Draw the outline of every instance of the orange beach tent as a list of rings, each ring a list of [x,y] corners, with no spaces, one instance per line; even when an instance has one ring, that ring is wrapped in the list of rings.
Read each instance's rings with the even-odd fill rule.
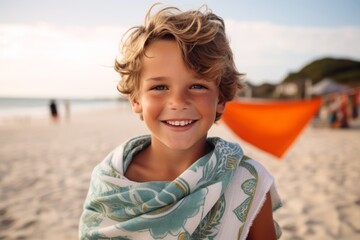
[[[244,140],[265,151],[279,158],[281,158],[320,107],[321,99],[314,99],[310,100],[282,101],[253,100],[251,101],[234,101],[227,103],[225,111],[222,117],[222,121],[238,136]]]

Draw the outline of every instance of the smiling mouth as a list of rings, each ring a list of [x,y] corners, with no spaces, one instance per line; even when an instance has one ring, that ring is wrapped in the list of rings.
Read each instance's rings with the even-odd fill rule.
[[[170,121],[162,121],[165,123],[172,126],[178,127],[182,127],[190,125],[194,123],[195,122],[197,121],[195,120],[178,120],[172,121],[168,120]]]

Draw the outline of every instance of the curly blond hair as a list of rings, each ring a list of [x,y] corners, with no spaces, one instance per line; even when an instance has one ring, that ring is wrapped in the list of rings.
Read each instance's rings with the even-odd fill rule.
[[[223,19],[213,13],[204,5],[198,10],[181,12],[178,8],[172,7],[168,7],[161,9],[152,16],[151,12],[156,4],[150,8],[146,15],[144,25],[131,28],[124,36],[125,40],[122,44],[122,60],[116,59],[114,68],[121,75],[121,80],[117,87],[120,93],[128,95],[131,101],[138,96],[140,86],[141,60],[145,53],[146,47],[151,43],[157,40],[164,39],[175,40],[180,47],[183,59],[186,65],[199,76],[210,81],[215,81],[219,88],[219,97],[220,101],[226,103],[234,98],[238,90],[242,88],[241,74],[237,71],[229,43],[225,33],[225,25]],[[222,116],[218,113],[215,122]]]

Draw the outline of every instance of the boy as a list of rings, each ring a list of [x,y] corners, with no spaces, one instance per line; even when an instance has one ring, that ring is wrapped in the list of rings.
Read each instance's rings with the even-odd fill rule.
[[[276,239],[276,230],[272,216],[272,209],[279,207],[280,203],[272,176],[258,163],[245,157],[239,145],[219,138],[208,138],[207,133],[214,122],[220,119],[225,107],[226,102],[232,100],[241,86],[240,81],[241,74],[236,70],[231,50],[225,34],[225,28],[223,20],[208,10],[182,12],[175,8],[164,8],[154,15],[147,14],[144,26],[133,28],[123,46],[123,60],[115,62],[115,68],[123,78],[118,87],[121,93],[128,95],[134,112],[138,113],[149,129],[151,135],[137,137],[128,141],[117,148],[111,153],[94,170],[88,195],[85,202],[80,224],[80,239]]]

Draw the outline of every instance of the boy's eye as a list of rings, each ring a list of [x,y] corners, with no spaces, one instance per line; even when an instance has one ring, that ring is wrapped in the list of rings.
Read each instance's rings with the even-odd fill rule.
[[[152,90],[156,90],[160,91],[163,90],[167,90],[168,88],[164,85],[157,85],[159,86],[155,86],[150,89]]]
[[[207,89],[204,85],[198,84],[193,84],[195,85],[191,85],[191,89]]]

